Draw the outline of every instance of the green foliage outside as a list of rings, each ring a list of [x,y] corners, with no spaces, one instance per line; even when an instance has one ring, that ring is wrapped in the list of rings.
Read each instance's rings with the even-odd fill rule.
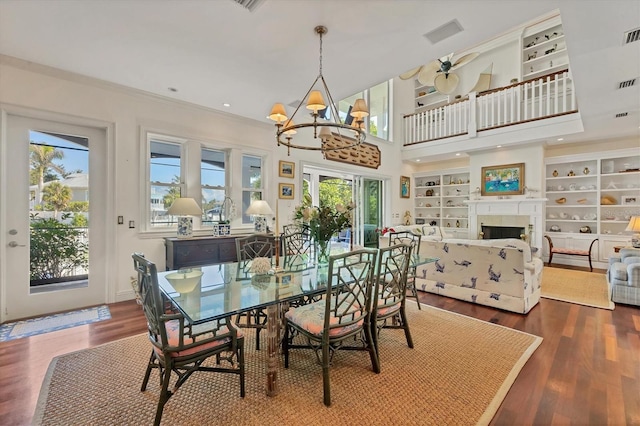
[[[163,198],[164,209],[168,209],[172,205],[175,200],[181,196],[180,191],[180,186],[175,186],[170,188],[168,192]],[[172,184],[180,184],[180,176],[174,176],[172,180]]]
[[[334,179],[326,179],[319,183],[319,204],[320,208],[327,207],[335,208],[336,205],[346,205],[350,204],[353,198],[351,181],[336,178]]]
[[[49,146],[37,145],[36,146],[32,141],[29,147],[30,151],[30,176],[31,184],[38,185],[39,193],[42,194],[42,190],[45,182],[57,179],[56,175],[51,172],[56,172],[62,175],[65,171],[63,166],[55,163],[55,161],[64,158],[64,153]],[[39,199],[36,203],[40,204],[43,200]]]
[[[71,222],[71,225],[75,227],[88,227],[88,220],[86,216],[82,214],[78,213],[74,213],[73,218]]]
[[[73,276],[77,268],[88,270],[89,262],[88,243],[86,239],[86,230],[67,225],[53,218],[43,219],[31,214],[30,237],[30,280],[37,280]],[[69,219],[69,213],[62,214],[62,220]]]
[[[42,192],[42,200],[47,210],[53,210],[57,216],[58,211],[65,211],[70,203],[73,195],[71,190],[69,187],[58,182],[52,182],[45,187]]]
[[[89,202],[87,201],[71,201],[67,207],[66,211],[73,212],[88,212],[89,210]]]

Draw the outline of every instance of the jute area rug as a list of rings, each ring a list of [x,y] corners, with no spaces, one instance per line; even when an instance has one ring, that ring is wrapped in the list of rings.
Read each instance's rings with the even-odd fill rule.
[[[196,372],[165,405],[162,423],[168,425],[279,425],[283,424],[330,425],[376,424],[455,425],[488,424],[525,363],[541,342],[542,338],[457,314],[426,306],[420,312],[412,302],[408,312],[415,348],[408,348],[402,330],[387,329],[382,331],[380,354],[382,371],[379,375],[372,372],[368,353],[358,351],[337,351],[331,370],[332,406],[323,406],[321,369],[310,350],[292,350],[289,369],[279,368],[280,394],[270,398],[265,395],[266,350],[254,351],[255,339],[250,330],[245,339],[247,370],[245,399],[239,397],[239,381],[236,375]],[[146,335],[140,335],[58,357],[52,361],[44,381],[34,417],[34,424],[53,425],[85,424],[98,425],[140,425],[153,423],[160,384],[155,370],[146,393],[139,391],[151,349]]]
[[[605,309],[613,310],[615,306],[611,299],[611,291],[605,274],[600,273],[588,272],[545,266],[543,271],[542,280],[541,297]]]

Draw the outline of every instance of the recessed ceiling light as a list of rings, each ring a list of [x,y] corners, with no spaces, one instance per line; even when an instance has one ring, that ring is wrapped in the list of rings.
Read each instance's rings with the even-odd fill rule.
[[[225,107],[229,107],[232,106],[228,103],[223,103],[223,106]]]
[[[565,139],[563,138],[558,138],[557,141],[562,141]]]
[[[422,161],[419,159],[414,160],[417,162],[418,162]]]
[[[459,156],[461,155],[461,153],[457,153],[454,155]]]
[[[497,145],[496,148],[500,148],[503,146],[501,145]]]
[[[177,89],[173,87],[169,87],[168,90],[172,92],[176,92],[178,91]]]

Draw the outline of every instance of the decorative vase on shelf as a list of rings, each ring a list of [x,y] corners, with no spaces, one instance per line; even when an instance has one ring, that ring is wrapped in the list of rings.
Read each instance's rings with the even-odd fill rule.
[[[585,175],[587,175],[591,172],[590,171],[588,167],[585,167],[583,171],[584,176]]]
[[[554,170],[552,174],[554,176],[552,177],[557,177],[558,175],[558,171],[556,170]]]

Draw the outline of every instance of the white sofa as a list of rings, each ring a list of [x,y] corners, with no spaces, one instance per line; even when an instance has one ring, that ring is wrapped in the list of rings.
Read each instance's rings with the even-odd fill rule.
[[[543,265],[542,259],[532,256],[530,248],[526,242],[516,239],[478,240],[448,239],[436,240],[425,239],[421,242],[420,255],[439,258],[437,262],[426,264],[418,267],[416,274],[416,289],[518,313],[527,313],[539,302]]]

